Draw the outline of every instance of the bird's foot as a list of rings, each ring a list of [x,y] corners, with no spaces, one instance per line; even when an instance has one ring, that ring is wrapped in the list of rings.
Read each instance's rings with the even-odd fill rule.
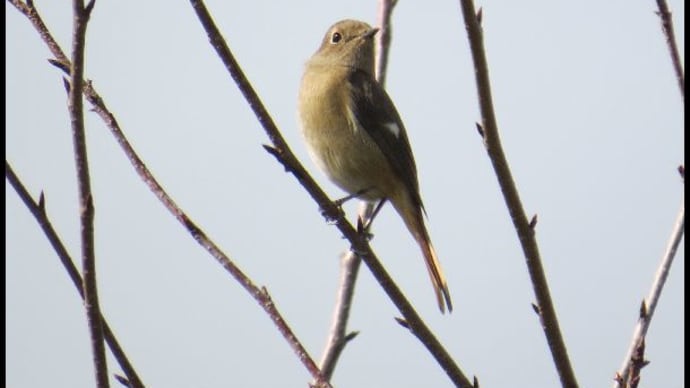
[[[362,236],[368,241],[370,241],[374,236],[374,234],[370,233],[370,230],[371,222],[366,222],[366,225],[365,222],[360,215],[357,220],[357,232]]]

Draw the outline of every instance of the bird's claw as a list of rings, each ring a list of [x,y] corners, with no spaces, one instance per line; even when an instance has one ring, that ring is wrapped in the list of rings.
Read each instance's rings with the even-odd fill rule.
[[[365,225],[363,220],[362,217],[358,217],[357,224],[357,230],[358,234],[362,235],[367,241],[370,241],[374,236],[373,234],[369,232],[370,221]]]

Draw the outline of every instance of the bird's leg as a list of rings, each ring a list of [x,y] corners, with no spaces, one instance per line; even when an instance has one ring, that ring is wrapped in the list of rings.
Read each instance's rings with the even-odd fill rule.
[[[334,201],[334,204],[339,207],[342,207],[343,204],[349,200],[360,196],[364,194],[371,189],[369,188],[365,188],[356,192]]]
[[[381,209],[386,202],[386,198],[381,198],[376,205],[376,206],[371,214],[366,221],[366,222],[359,216],[357,226],[359,234],[365,234],[367,239],[370,240],[373,236],[373,234],[369,233],[369,229],[374,219]]]

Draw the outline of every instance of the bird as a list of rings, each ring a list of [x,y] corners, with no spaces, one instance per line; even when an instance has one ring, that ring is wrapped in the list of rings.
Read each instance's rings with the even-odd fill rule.
[[[420,193],[416,165],[405,128],[392,100],[375,78],[375,52],[374,37],[379,30],[362,21],[347,19],[333,24],[326,32],[318,49],[305,64],[299,92],[298,113],[302,134],[312,159],[330,180],[352,197],[377,204],[375,214],[387,200],[391,203],[420,247],[434,290],[440,311],[452,311],[452,304],[447,282],[425,224],[426,213]]]

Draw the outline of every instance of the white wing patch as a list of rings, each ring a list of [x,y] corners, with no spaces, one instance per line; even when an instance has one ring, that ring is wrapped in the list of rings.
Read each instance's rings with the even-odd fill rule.
[[[394,122],[389,122],[384,124],[385,128],[389,130],[396,138],[399,137],[400,133],[400,127]]]
[[[356,116],[350,106],[348,105],[346,113],[351,128],[355,133],[359,130],[361,129],[361,125],[357,119]]]

